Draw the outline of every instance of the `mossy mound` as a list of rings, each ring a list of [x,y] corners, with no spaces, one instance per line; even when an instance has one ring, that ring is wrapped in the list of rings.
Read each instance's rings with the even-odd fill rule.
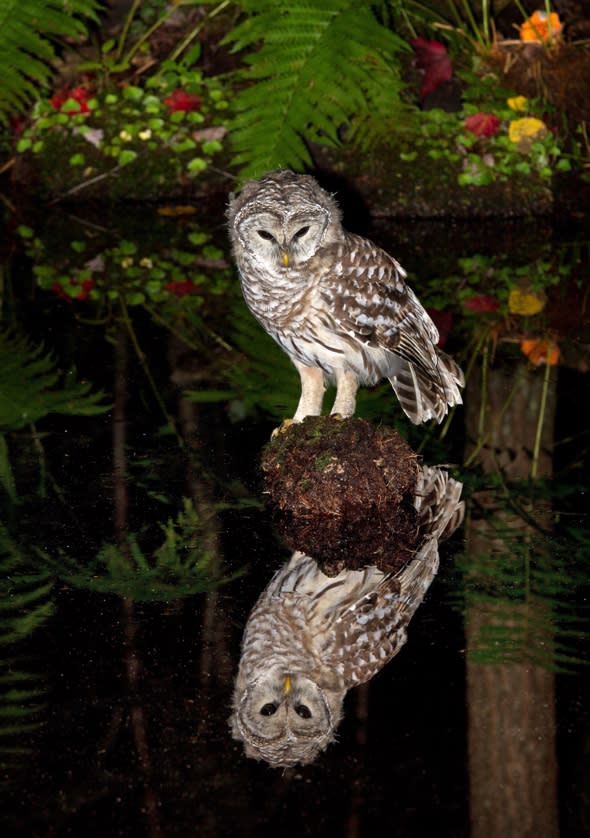
[[[332,417],[310,417],[281,431],[263,450],[261,465],[276,524],[284,540],[291,549],[304,551],[316,559],[326,574],[335,575],[344,568],[355,569],[374,564],[383,570],[396,570],[404,565],[415,551],[417,544],[417,515],[414,505],[418,459],[406,442],[394,431],[385,427],[374,427],[363,419],[338,420]]]

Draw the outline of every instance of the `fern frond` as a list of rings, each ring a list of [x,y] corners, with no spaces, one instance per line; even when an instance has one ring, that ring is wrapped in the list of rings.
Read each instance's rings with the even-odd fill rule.
[[[51,413],[70,415],[93,415],[102,413],[109,409],[104,403],[104,393],[92,391],[91,383],[75,383],[70,386],[62,382],[62,376],[56,368],[54,358],[41,346],[36,346],[26,339],[7,332],[0,332],[0,390],[2,397],[0,404],[0,430],[12,431],[26,426]]]
[[[22,110],[37,94],[40,87],[48,84],[53,72],[51,61],[56,57],[51,39],[65,37],[78,37],[87,33],[82,18],[97,20],[97,13],[101,4],[96,0],[3,0],[0,4],[0,77],[2,81],[0,88],[0,121],[5,121],[11,112]]]
[[[135,534],[130,534],[125,545],[104,544],[93,561],[86,567],[81,567],[77,560],[63,554],[55,563],[56,571],[64,581],[77,587],[102,593],[111,593],[137,601],[155,602],[179,599],[195,593],[210,591],[234,577],[220,578],[216,570],[217,556],[203,546],[207,541],[206,537],[210,522],[200,516],[190,499],[185,498],[183,508],[174,519],[160,526],[165,536],[163,542],[150,555],[144,552]]]
[[[407,46],[399,37],[380,24],[374,15],[371,3],[346,0],[320,0],[312,9],[306,0],[244,0],[240,6],[249,16],[225,38],[237,51],[261,47],[244,58],[249,67],[241,75],[249,85],[236,96],[233,104],[235,115],[232,136],[236,164],[242,167],[242,177],[258,176],[271,168],[286,167],[301,170],[312,162],[306,141],[338,145],[342,128],[370,121],[377,126],[406,111],[400,97],[399,54]]]

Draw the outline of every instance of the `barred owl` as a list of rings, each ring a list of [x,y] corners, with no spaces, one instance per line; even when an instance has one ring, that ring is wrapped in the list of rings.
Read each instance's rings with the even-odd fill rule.
[[[320,415],[326,381],[335,382],[337,390],[331,413],[347,418],[355,413],[358,384],[371,385],[388,378],[406,414],[416,424],[435,418],[440,423],[450,407],[462,403],[459,389],[464,383],[462,371],[450,357],[437,349],[439,332],[411,289],[404,283],[405,272],[394,258],[368,240],[344,230],[336,201],[312,177],[278,170],[245,184],[239,196],[232,196],[228,210],[229,233],[246,303],[267,332],[274,338],[291,359],[301,376],[301,397],[293,419],[300,422],[306,415]]]
[[[312,558],[298,551],[274,576],[250,614],[243,637],[241,657],[233,694],[233,711],[230,722],[234,738],[243,742],[247,756],[265,760],[275,767],[311,763],[332,740],[342,715],[344,695],[350,688],[368,681],[392,659],[407,640],[407,626],[438,570],[438,541],[449,536],[463,519],[462,485],[437,468],[422,468],[415,503],[419,516],[420,546],[414,558],[398,573],[386,574],[372,566],[363,570],[341,571],[336,577],[325,576]]]

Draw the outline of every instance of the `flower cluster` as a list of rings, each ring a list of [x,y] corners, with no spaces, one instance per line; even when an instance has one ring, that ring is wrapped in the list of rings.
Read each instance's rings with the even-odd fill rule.
[[[222,151],[226,131],[224,120],[227,101],[219,80],[206,78],[197,70],[180,77],[174,74],[152,77],[141,87],[129,84],[120,89],[99,95],[87,85],[60,89],[46,102],[37,102],[30,123],[17,140],[17,153],[32,153],[39,162],[42,179],[51,192],[67,193],[73,183],[77,192],[95,184],[108,189],[111,197],[140,198],[173,193],[207,169],[214,157]]]

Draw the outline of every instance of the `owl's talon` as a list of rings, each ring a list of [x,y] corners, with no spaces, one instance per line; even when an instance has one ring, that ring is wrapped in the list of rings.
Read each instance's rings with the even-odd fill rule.
[[[271,434],[271,440],[277,439],[279,435],[287,431],[291,425],[295,424],[295,420],[291,419],[286,419],[282,421],[281,425],[273,430]]]

